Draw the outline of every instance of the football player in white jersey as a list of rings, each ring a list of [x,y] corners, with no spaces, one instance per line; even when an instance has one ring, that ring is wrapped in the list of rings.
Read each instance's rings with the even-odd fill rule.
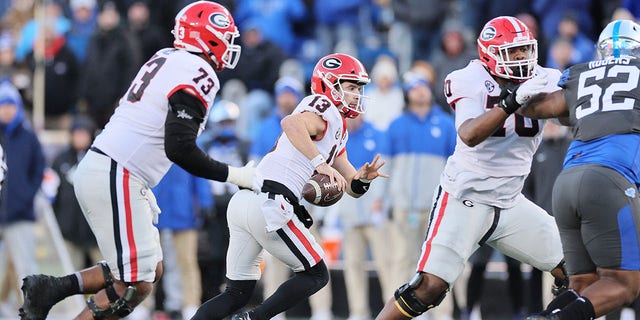
[[[503,16],[492,19],[485,25],[477,40],[480,59],[471,61],[465,68],[452,72],[446,77],[444,85],[448,103],[455,111],[455,123],[458,133],[455,151],[448,159],[440,181],[440,187],[436,190],[427,232],[415,275],[408,283],[400,287],[386,304],[376,319],[405,319],[415,317],[438,305],[463,270],[470,255],[482,245],[489,245],[512,257],[545,271],[551,271],[558,281],[558,285],[564,285],[566,278],[563,268],[563,256],[558,230],[552,217],[521,194],[524,181],[529,172],[533,156],[540,142],[544,121],[535,121],[514,113],[515,109],[498,104],[501,95],[506,95],[520,82],[533,77],[544,77],[557,80],[561,74],[556,70],[537,66],[537,42],[523,22],[511,17]],[[554,80],[549,80],[549,86],[530,89],[549,92],[557,89]]]
[[[363,86],[370,81],[364,66],[356,59],[346,54],[331,54],[320,59],[314,69],[311,82],[312,95],[305,97],[291,114],[281,121],[283,131],[272,150],[259,162],[256,171],[264,180],[261,194],[257,194],[244,190],[237,192],[230,201],[227,214],[230,232],[230,240],[227,256],[227,286],[224,292],[204,303],[191,320],[223,319],[247,304],[261,275],[260,266],[263,248],[294,271],[295,275],[280,286],[276,292],[250,311],[235,314],[232,319],[250,319],[267,320],[299,303],[326,285],[329,279],[322,249],[308,230],[312,223],[311,216],[299,202],[303,186],[315,171],[330,176],[332,181],[337,181],[339,188],[354,197],[359,197],[365,193],[372,179],[388,176],[378,171],[384,164],[379,155],[356,171],[348,159],[345,147],[348,136],[345,119],[357,117],[365,111],[363,103]]]
[[[196,146],[195,139],[204,129],[208,113],[220,86],[216,73],[226,68],[234,68],[240,55],[240,46],[234,43],[239,33],[232,16],[226,8],[214,2],[198,1],[185,6],[175,17],[173,48],[161,49],[143,65],[120,102],[113,115],[78,166],[74,180],[76,196],[106,261],[88,269],[63,277],[36,275],[26,277],[23,282],[24,303],[20,311],[21,319],[45,319],[51,307],[66,297],[75,294],[96,294],[87,300],[87,305],[76,319],[114,319],[126,316],[151,292],[154,283],[162,274],[162,253],[157,230],[153,224],[160,211],[151,190],[165,174],[173,161],[194,175],[218,181],[226,181],[259,191],[262,182],[254,175],[255,169],[250,165],[240,168],[232,167],[211,158]]]

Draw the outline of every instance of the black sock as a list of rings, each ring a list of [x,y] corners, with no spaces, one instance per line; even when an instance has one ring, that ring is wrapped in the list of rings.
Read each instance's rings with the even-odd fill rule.
[[[73,295],[82,293],[80,287],[78,279],[76,274],[75,273],[62,277],[60,277],[61,284],[60,288],[65,297]]]
[[[585,297],[580,297],[562,309],[559,313],[561,320],[580,320],[587,319],[591,320],[595,319],[595,311],[593,306],[589,300]]]

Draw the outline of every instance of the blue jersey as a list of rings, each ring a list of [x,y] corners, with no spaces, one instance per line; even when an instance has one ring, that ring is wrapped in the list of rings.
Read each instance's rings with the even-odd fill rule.
[[[620,57],[574,65],[565,71],[557,86],[563,87],[575,140],[568,150],[564,165],[565,168],[583,164],[599,164],[614,169],[624,176],[632,183],[640,184],[640,159],[639,155],[640,137],[640,88],[640,60],[627,57]]]
[[[574,140],[568,149],[564,164],[565,169],[571,167],[584,164],[599,164],[613,169],[621,174],[631,182],[640,185],[640,135],[636,134],[618,134],[606,136],[586,142],[578,140]]]

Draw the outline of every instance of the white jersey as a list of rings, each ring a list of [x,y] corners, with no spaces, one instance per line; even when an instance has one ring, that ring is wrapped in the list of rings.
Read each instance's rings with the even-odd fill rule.
[[[171,164],[165,153],[164,146],[165,122],[169,105],[168,98],[179,89],[191,89],[207,108],[205,120],[220,87],[218,78],[213,69],[206,61],[198,56],[182,50],[167,48],[159,51],[143,65],[102,132],[97,137],[93,145],[105,153],[136,176],[142,179],[151,187],[155,186],[167,172]],[[198,135],[203,131],[206,121],[202,121]]]
[[[275,148],[264,157],[257,167],[258,174],[266,180],[273,180],[285,185],[299,200],[304,184],[309,180],[315,169],[308,158],[294,147],[285,133],[283,132],[278,139]],[[304,98],[298,105],[292,113],[312,112],[321,116],[326,122],[325,132],[319,141],[314,139],[314,143],[320,153],[331,165],[336,157],[344,152],[348,134],[345,121],[338,109],[325,97],[321,95],[311,95]]]
[[[441,180],[443,188],[457,198],[463,198],[503,208],[513,207],[517,195],[521,192],[525,178],[529,173],[533,156],[541,141],[545,121],[530,119],[514,113],[505,120],[504,127],[499,129],[484,141],[474,147],[467,146],[458,136],[454,154],[448,158]],[[464,68],[450,73],[445,80],[445,93],[448,103],[455,111],[455,123],[457,130],[462,123],[471,118],[476,118],[498,105],[501,87],[478,60],[473,60]],[[535,76],[546,76],[549,84],[544,91],[550,92],[561,89],[556,85],[561,74],[558,70],[537,66]]]

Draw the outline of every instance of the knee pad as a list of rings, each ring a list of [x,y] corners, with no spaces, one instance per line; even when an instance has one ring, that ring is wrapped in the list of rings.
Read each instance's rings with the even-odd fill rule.
[[[395,302],[394,302],[399,311],[404,315],[410,318],[413,318],[418,316],[430,309],[435,307],[440,304],[445,297],[448,291],[448,289],[442,292],[434,301],[428,302],[423,301],[415,295],[415,290],[420,285],[423,280],[424,274],[419,271],[409,282],[397,289],[394,294]]]
[[[104,308],[99,307],[95,304],[94,295],[87,299],[87,304],[95,319],[105,319],[114,315],[122,318],[130,314],[134,310],[128,303],[134,298],[136,291],[135,287],[129,286],[122,297],[117,294],[112,284],[105,288],[109,301],[109,305]]]
[[[257,280],[233,280],[227,279],[227,284],[225,290],[223,294],[227,295],[231,298],[232,302],[232,308],[230,309],[236,310],[246,305],[249,301],[253,293]]]
[[[106,261],[101,261],[97,263],[101,268],[103,276],[105,283],[105,288],[113,285],[114,281],[109,267]]]

